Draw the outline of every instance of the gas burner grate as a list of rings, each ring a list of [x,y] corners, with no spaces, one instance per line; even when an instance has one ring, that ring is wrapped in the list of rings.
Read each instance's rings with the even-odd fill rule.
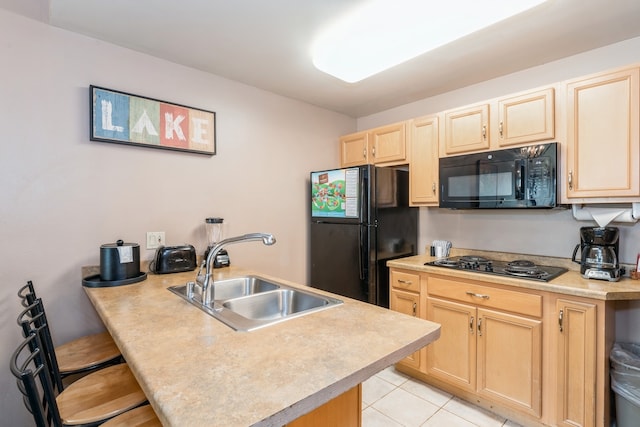
[[[562,267],[548,266],[540,266],[529,260],[523,259],[518,259],[510,261],[494,261],[481,256],[467,255],[464,256],[440,259],[438,259],[424,264],[441,267],[446,267],[451,269],[464,270],[481,274],[489,274],[514,277],[525,279],[543,281],[549,281],[562,274],[568,270]]]
[[[467,255],[469,256],[462,256],[459,258],[459,262],[475,263],[480,264],[485,264],[491,262],[489,259],[479,256],[473,256]]]

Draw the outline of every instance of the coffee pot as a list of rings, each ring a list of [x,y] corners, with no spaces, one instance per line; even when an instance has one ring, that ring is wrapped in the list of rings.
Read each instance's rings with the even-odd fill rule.
[[[581,243],[576,246],[573,252],[572,261],[581,265],[581,276],[588,279],[595,279],[613,281],[618,281],[620,277],[619,258],[619,230],[615,227],[580,227]],[[579,261],[575,259],[579,249],[582,253]]]

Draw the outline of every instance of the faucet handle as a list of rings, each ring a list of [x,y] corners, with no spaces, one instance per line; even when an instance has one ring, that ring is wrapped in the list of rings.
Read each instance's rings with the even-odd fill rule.
[[[194,281],[190,281],[186,283],[186,295],[188,299],[193,299],[195,282]]]

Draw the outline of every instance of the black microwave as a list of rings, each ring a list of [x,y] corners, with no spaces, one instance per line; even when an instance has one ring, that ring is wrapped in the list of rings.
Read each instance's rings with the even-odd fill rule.
[[[466,209],[533,208],[556,208],[557,198],[557,142],[449,157],[439,159],[440,208]]]

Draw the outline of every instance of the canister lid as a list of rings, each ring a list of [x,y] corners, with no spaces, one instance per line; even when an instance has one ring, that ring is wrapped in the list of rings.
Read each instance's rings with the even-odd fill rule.
[[[101,248],[111,248],[124,247],[122,246],[129,247],[134,247],[134,248],[139,246],[139,244],[135,243],[126,243],[125,244],[123,240],[118,240],[118,241],[114,243],[103,244],[102,243]]]
[[[215,223],[215,224],[219,223],[223,223],[223,218],[213,217],[208,217],[210,218],[206,218],[205,222],[208,223]]]

